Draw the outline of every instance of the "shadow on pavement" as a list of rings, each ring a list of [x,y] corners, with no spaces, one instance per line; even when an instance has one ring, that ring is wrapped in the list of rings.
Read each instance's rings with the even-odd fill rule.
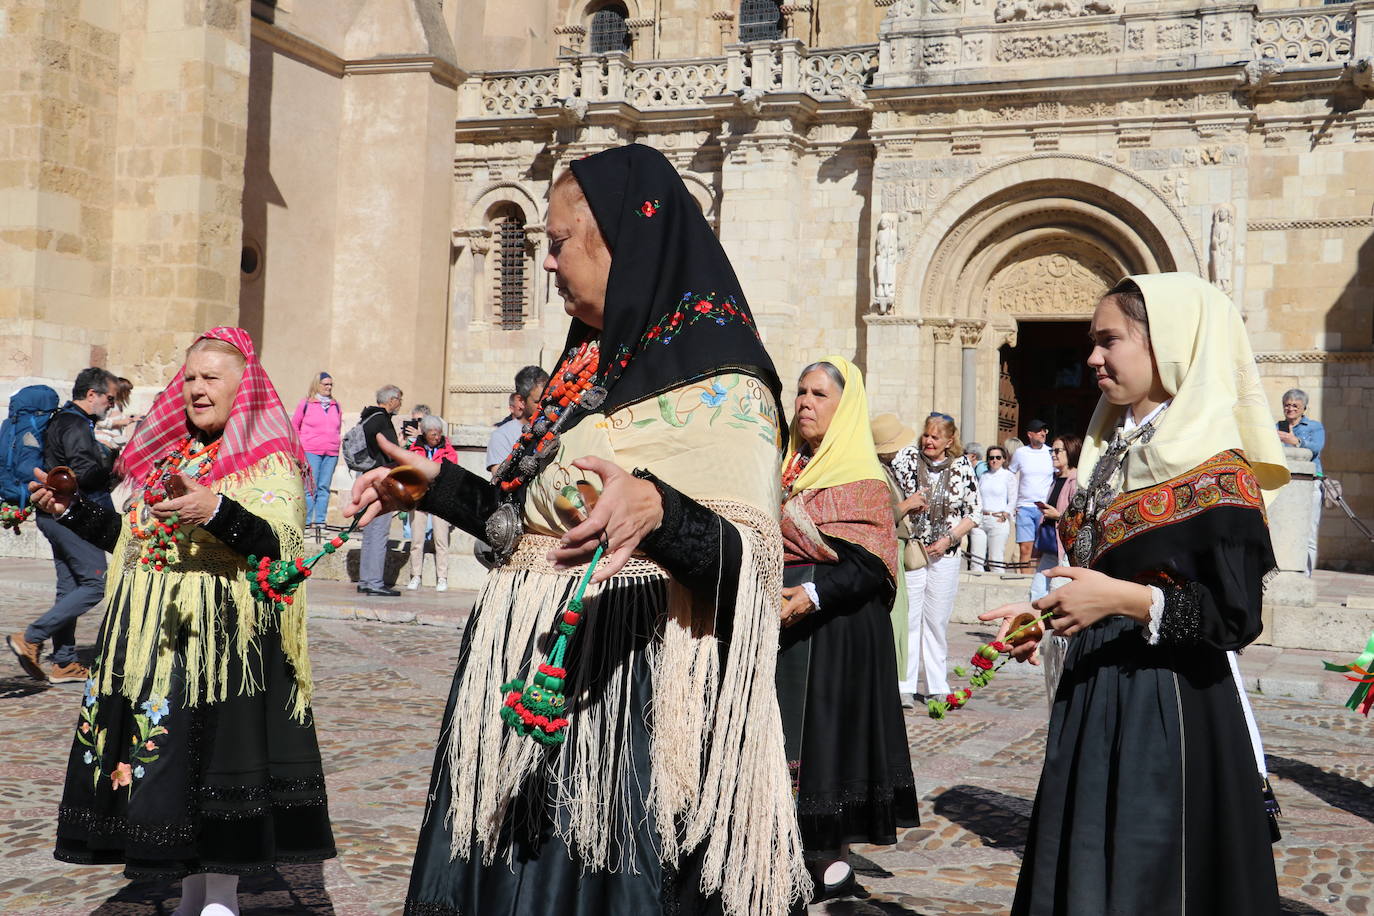
[[[1270,772],[1280,777],[1297,783],[1329,805],[1374,823],[1374,789],[1354,779],[1328,772],[1310,764],[1298,760],[1272,755],[1265,755]]]
[[[280,866],[276,871],[242,877],[239,884],[239,899],[241,911],[252,916],[334,916],[335,911],[325,885],[322,866],[318,864]],[[137,881],[130,884],[93,911],[93,916],[170,916],[180,899],[180,882],[149,882]]]
[[[17,699],[31,696],[52,688],[52,685],[37,681],[27,676],[28,675],[0,678],[0,700],[7,699]]]
[[[974,785],[957,785],[945,791],[934,800],[934,812],[978,835],[987,846],[1013,850],[1019,857],[1023,853],[1027,840],[1032,801]]]

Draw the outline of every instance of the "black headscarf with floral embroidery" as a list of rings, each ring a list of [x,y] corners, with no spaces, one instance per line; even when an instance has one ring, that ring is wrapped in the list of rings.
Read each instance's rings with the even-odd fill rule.
[[[657,149],[631,143],[572,162],[571,167],[612,255],[606,293],[598,377],[609,394],[599,411],[609,414],[620,408],[722,372],[739,372],[759,378],[781,403],[781,385],[772,362],[761,341],[732,266],[713,231],[673,166]],[[567,350],[597,333],[575,318],[568,334]]]

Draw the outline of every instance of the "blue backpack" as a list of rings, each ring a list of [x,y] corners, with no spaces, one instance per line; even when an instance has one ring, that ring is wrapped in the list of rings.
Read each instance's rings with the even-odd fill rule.
[[[0,501],[26,506],[29,498],[28,483],[33,480],[33,469],[45,467],[43,454],[45,433],[48,422],[59,406],[59,396],[55,390],[45,385],[32,385],[19,390],[10,398],[8,418],[0,426]]]

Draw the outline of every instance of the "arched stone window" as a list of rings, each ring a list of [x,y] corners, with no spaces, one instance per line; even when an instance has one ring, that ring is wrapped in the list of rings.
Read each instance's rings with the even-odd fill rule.
[[[513,204],[505,204],[497,208],[492,214],[492,321],[502,329],[518,329],[524,327],[529,297],[530,258],[523,211]]]
[[[777,0],[741,0],[739,11],[739,41],[746,42],[764,40],[774,40],[782,37],[783,23],[783,15]]]
[[[631,44],[631,35],[626,23],[629,17],[626,5],[618,2],[609,2],[592,11],[588,28],[589,40],[589,54],[600,54],[616,51],[628,51]]]

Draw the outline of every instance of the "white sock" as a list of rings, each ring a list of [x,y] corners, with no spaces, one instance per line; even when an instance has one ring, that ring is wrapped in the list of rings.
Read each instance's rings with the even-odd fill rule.
[[[206,881],[206,903],[199,916],[240,916],[237,894],[238,876],[213,873],[208,873],[204,876]]]
[[[173,916],[199,916],[204,905],[205,897],[205,876],[201,874],[193,874],[185,877],[181,882],[181,897]]]
[[[838,885],[847,879],[851,871],[850,867],[846,861],[842,860],[837,860],[829,865],[823,873],[822,879],[825,885],[830,886]]]

